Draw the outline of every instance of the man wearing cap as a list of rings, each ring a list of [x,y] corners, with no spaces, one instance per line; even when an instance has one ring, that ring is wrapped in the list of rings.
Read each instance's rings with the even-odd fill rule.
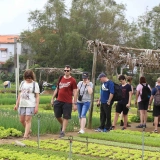
[[[101,105],[100,106],[100,126],[94,131],[101,132],[106,132],[110,130],[111,124],[111,111],[113,102],[112,101],[113,96],[114,92],[114,84],[111,80],[110,81],[104,73],[101,73],[98,77],[98,81],[99,79],[101,83],[102,83],[100,93],[100,98],[97,103],[97,106]]]
[[[91,95],[93,91],[93,86],[92,82],[89,81],[89,76],[88,72],[83,72],[82,77],[83,81],[80,81],[77,86],[79,95],[78,98],[77,105],[78,113],[79,117],[80,129],[78,133],[81,134],[85,133],[84,132],[84,130],[86,123],[86,115],[89,109],[91,100]]]

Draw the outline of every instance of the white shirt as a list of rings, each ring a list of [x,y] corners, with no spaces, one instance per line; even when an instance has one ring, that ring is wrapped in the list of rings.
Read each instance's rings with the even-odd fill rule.
[[[33,94],[33,83],[34,81],[30,83],[25,82],[27,81],[22,81],[20,85],[20,89],[19,87],[20,93],[20,100],[19,107],[35,107],[36,105],[36,100],[35,93],[39,93],[39,86],[37,82],[35,82],[35,89]]]

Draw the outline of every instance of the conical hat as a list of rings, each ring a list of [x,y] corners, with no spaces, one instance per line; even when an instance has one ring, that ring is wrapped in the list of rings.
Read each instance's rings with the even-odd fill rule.
[[[8,85],[8,81],[6,81],[2,84],[4,85]]]

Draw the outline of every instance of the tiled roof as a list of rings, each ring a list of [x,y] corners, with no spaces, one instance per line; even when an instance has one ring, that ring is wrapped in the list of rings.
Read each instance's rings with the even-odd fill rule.
[[[0,43],[14,43],[14,38],[15,38],[19,39],[19,35],[0,35]]]
[[[1,51],[6,51],[8,49],[6,48],[0,48]]]

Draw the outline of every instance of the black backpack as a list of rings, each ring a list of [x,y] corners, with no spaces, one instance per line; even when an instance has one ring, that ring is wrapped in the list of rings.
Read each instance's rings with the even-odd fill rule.
[[[114,95],[112,100],[114,101],[118,101],[122,100],[122,90],[120,86],[121,85],[119,85],[115,83],[114,84]]]
[[[155,95],[154,96],[154,106],[159,106],[160,108],[160,91],[157,86],[156,89],[157,90]]]
[[[148,88],[148,84],[146,84],[146,86],[142,84],[141,85],[143,86],[142,91],[141,97],[141,101],[149,101],[149,99],[151,95],[151,91],[149,87]]]

